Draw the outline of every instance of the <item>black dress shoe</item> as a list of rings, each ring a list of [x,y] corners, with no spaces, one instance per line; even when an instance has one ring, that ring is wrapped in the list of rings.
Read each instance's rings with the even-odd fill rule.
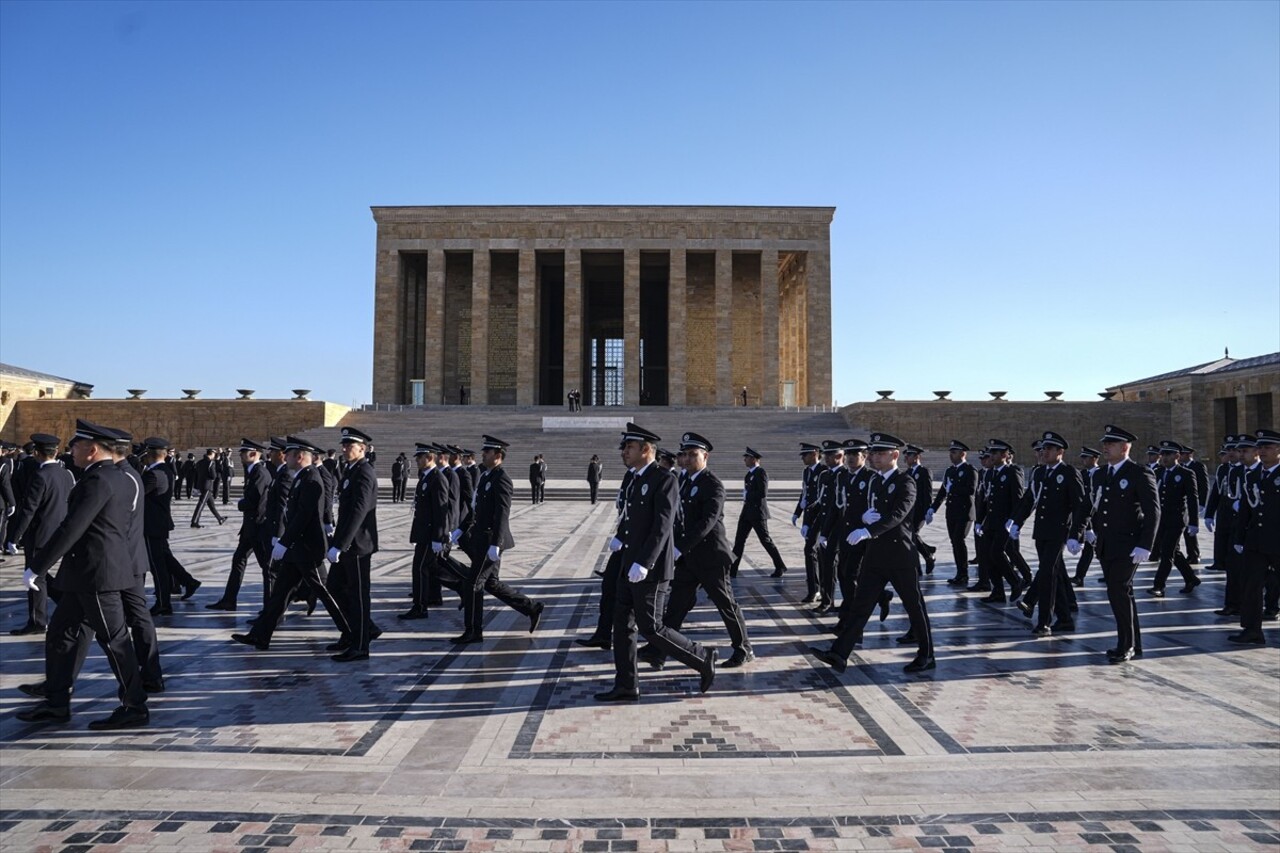
[[[1084,583],[1084,579],[1080,577],[1076,577],[1072,579],[1072,585],[1077,588],[1082,587]]]
[[[834,653],[833,651],[813,646],[809,646],[809,651],[820,660],[827,664],[840,673],[846,672],[847,667],[847,660]]]
[[[42,699],[46,697],[46,686],[45,682],[36,682],[38,683],[19,684],[17,689],[26,695]]]
[[[966,592],[991,592],[992,587],[988,584],[977,583],[966,588]]]
[[[213,603],[205,605],[205,609],[223,611],[234,612],[237,607],[235,603],[230,603],[220,600]]]
[[[164,615],[172,615],[173,613],[172,608],[162,608],[158,606],[153,606],[149,611],[153,616]]]
[[[218,517],[217,519],[217,523],[220,527],[221,526],[227,521],[226,517]]]
[[[269,649],[269,643],[257,639],[251,634],[233,633],[230,638],[235,642],[250,646],[260,651],[265,651]]]
[[[1233,607],[1226,607],[1214,611],[1214,615],[1222,617],[1233,617],[1239,615],[1239,610]]]
[[[1117,664],[1129,661],[1134,658],[1135,654],[1134,648],[1124,649],[1125,650],[1115,649],[1108,650],[1107,656],[1108,662],[1112,664]]]
[[[911,633],[909,632],[895,639],[895,643],[899,645],[904,645],[915,644],[918,642],[916,637]]]
[[[533,633],[537,627],[545,607],[544,602],[536,602],[532,612],[529,617],[530,622],[529,627],[529,633]]]
[[[415,605],[407,611],[396,616],[401,620],[418,620],[428,618],[428,613]]]
[[[310,617],[314,612],[317,605],[317,600],[314,596],[306,599],[306,606],[307,604],[305,615]]]
[[[1265,610],[1263,614],[1264,620],[1269,621],[1277,620],[1280,616],[1280,610]]]
[[[443,599],[439,597],[429,598],[427,602],[427,607],[436,606],[443,606]]]
[[[704,656],[699,688],[699,693],[706,693],[709,689],[714,681],[718,659],[714,649],[707,649]]]
[[[203,584],[197,579],[193,578],[192,583],[188,586],[186,588],[180,600],[189,600]]]
[[[1165,590],[1161,587],[1154,587],[1148,590],[1149,594],[1155,597],[1161,598],[1165,597]]]
[[[771,578],[781,578],[784,576],[786,569],[775,569],[775,571],[768,576]]]
[[[610,689],[612,690],[594,694],[594,700],[601,702],[634,702],[638,701],[640,695],[638,690],[634,691],[629,691],[616,688]]]
[[[331,660],[338,662],[349,662],[369,659],[369,652],[365,651],[350,648],[337,654],[331,656]]]
[[[149,710],[145,707],[132,707],[123,705],[116,708],[109,717],[89,722],[88,728],[96,731],[145,727],[149,722]]]
[[[988,603],[1006,603],[1007,599],[1002,595],[998,596],[993,593],[979,600]]]
[[[832,603],[824,601],[811,611],[817,615],[824,615],[832,610]]]
[[[1008,599],[1011,602],[1017,602],[1022,596],[1029,586],[1029,584],[1024,584],[1026,583],[1011,587]]]
[[[46,627],[28,623],[22,627],[10,630],[9,634],[13,636],[20,636],[32,634],[42,634],[46,632]]]
[[[801,599],[800,603],[804,605],[814,604],[819,600],[817,595],[811,595]]]
[[[334,643],[325,646],[325,651],[336,652],[344,651],[350,648],[351,644],[351,640],[347,637],[343,637]]]
[[[198,529],[202,528],[202,524],[194,523],[189,526],[194,529]]]
[[[476,643],[482,641],[482,636],[471,633],[466,633],[450,639],[450,642],[456,645],[462,645]]]
[[[946,582],[949,585],[967,587],[969,583],[969,578],[966,576],[958,576],[950,579]]]
[[[653,650],[649,647],[645,647],[637,652],[637,661],[646,663],[653,669],[659,671],[663,670],[665,665],[665,657],[661,654]]]
[[[719,664],[720,668],[738,668],[747,663],[755,660],[755,654],[749,649],[738,649],[733,652],[730,658]]]
[[[1056,634],[1067,633],[1073,632],[1076,630],[1074,622],[1065,622],[1060,620],[1053,623],[1051,627],[1052,632]]]
[[[1252,634],[1241,632],[1240,633],[1229,635],[1227,638],[1228,642],[1244,645],[1265,645],[1265,636],[1261,634]]]
[[[597,648],[605,650],[611,650],[611,639],[604,637],[598,637],[593,635],[591,637],[575,639],[573,642],[578,645],[590,648]]]
[[[879,601],[879,621],[883,622],[887,620],[889,613],[889,606],[893,598],[893,592],[886,591]]]
[[[935,559],[925,559],[925,571],[926,575],[932,575],[935,569]]]
[[[1180,590],[1180,594],[1191,594],[1202,582],[1199,577],[1194,577],[1191,582],[1185,585]]]
[[[1050,636],[1053,633],[1051,628],[1047,625],[1038,625],[1033,630],[1033,634],[1038,637]]]
[[[165,692],[165,683],[163,679],[155,681],[143,681],[143,687],[144,691],[149,694],[157,694]]]
[[[1029,620],[1032,616],[1035,608],[1025,600],[1016,601],[1016,606]]]
[[[54,706],[46,702],[42,702],[32,707],[21,711],[16,714],[16,718],[24,722],[41,723],[65,723],[70,721],[71,716],[69,707]]]
[[[383,631],[375,625],[371,627],[370,634],[370,641],[377,640],[383,633]]]
[[[936,661],[934,657],[930,656],[925,658],[917,657],[905,666],[903,671],[907,673],[914,673],[932,670],[936,669]]]

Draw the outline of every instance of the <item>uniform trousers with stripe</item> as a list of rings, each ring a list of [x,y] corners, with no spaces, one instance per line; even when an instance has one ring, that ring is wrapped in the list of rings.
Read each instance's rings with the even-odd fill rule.
[[[264,603],[263,611],[249,633],[253,638],[268,643],[295,592],[301,589],[309,596],[313,595],[322,602],[343,637],[350,637],[350,630],[344,612],[335,598],[330,592],[321,576],[321,561],[314,561],[298,549],[290,548],[282,560],[275,562],[276,574],[270,598]]]
[[[83,659],[78,652],[82,627],[87,627],[105,653],[118,685],[118,696],[122,705],[138,708],[146,707],[146,699],[141,672],[131,636],[126,623],[124,599],[120,591],[62,591],[45,637],[46,699],[51,706],[68,708],[76,673]]]
[[[330,577],[341,576],[342,582],[337,585],[342,594],[338,600],[348,626],[348,633],[343,637],[350,640],[350,652],[368,652],[372,629],[370,576],[371,570],[371,555],[342,552],[338,562],[330,571]]]
[[[846,659],[856,644],[861,642],[865,626],[870,616],[882,599],[887,586],[891,586],[900,599],[909,619],[911,635],[916,639],[918,646],[917,656],[921,658],[933,657],[934,652],[930,625],[915,566],[886,569],[863,558],[853,602],[847,619],[832,646],[832,652]]]

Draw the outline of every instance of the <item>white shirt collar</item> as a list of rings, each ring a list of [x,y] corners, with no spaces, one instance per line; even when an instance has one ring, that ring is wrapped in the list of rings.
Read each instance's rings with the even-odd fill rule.
[[[647,470],[650,467],[655,463],[649,462],[644,465],[638,469],[633,469],[635,474],[637,478],[643,475]]]

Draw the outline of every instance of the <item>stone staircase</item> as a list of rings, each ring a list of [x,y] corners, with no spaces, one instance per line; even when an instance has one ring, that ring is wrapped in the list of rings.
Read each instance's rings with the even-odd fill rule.
[[[588,492],[585,476],[590,455],[597,454],[605,466],[601,495],[609,499],[622,473],[617,448],[621,430],[614,422],[628,418],[663,437],[662,445],[675,450],[684,431],[702,433],[715,447],[711,466],[728,485],[729,498],[741,497],[736,485],[742,472],[741,452],[748,445],[764,455],[771,479],[771,498],[781,504],[797,498],[800,486],[797,442],[839,439],[866,433],[851,429],[840,412],[803,412],[750,408],[650,407],[614,407],[571,414],[561,407],[464,406],[385,411],[351,411],[335,428],[316,428],[302,434],[323,448],[337,448],[342,426],[354,426],[374,437],[379,478],[389,478],[391,462],[401,450],[410,456],[416,441],[437,441],[479,450],[482,434],[491,434],[511,444],[507,459],[519,500],[528,500],[527,468],[535,454],[542,453],[548,465],[547,499],[586,499]],[[587,426],[544,430],[543,418],[580,418]]]

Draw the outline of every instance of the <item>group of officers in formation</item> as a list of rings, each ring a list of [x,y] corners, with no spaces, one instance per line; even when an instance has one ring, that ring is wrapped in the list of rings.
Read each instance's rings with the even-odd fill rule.
[[[1140,563],[1158,562],[1151,594],[1161,596],[1172,567],[1180,570],[1186,594],[1198,587],[1196,538],[1201,520],[1214,537],[1214,569],[1226,572],[1225,600],[1217,615],[1241,619],[1233,644],[1264,644],[1262,624],[1280,610],[1280,431],[1227,436],[1212,478],[1188,448],[1170,440],[1149,448],[1146,466],[1130,458],[1135,435],[1109,424],[1098,449],[1082,448],[1079,469],[1065,461],[1068,442],[1050,430],[1034,442],[1035,464],[1026,475],[1008,442],[990,439],[972,466],[965,443],[955,440],[937,491],[918,447],[881,431],[863,440],[801,443],[802,492],[790,519],[803,538],[807,605],[838,616],[831,645],[809,647],[816,657],[842,673],[877,607],[883,622],[895,593],[908,617],[909,631],[897,641],[917,649],[905,672],[927,672],[938,665],[920,578],[934,571],[934,551],[919,534],[942,508],[957,570],[949,584],[1021,607],[1037,636],[1074,631],[1075,592],[1093,560],[1100,565],[1118,636],[1106,659],[1115,664],[1143,655],[1132,582]],[[26,722],[68,722],[71,691],[95,636],[119,683],[120,706],[93,729],[131,728],[148,723],[147,695],[165,690],[153,617],[170,614],[173,594],[188,598],[200,587],[168,548],[179,473],[168,441],[154,436],[135,444],[128,432],[81,420],[62,460],[58,437],[36,433],[23,451],[8,446],[0,463],[0,541],[10,556],[22,547],[29,620],[13,634],[44,633],[45,679],[19,688],[42,701],[17,715]],[[638,662],[660,669],[672,658],[697,672],[702,693],[711,688],[717,669],[742,667],[756,658],[732,587],[749,537],[754,531],[780,579],[788,571],[769,531],[768,478],[758,451],[744,449],[743,508],[731,547],[723,524],[726,486],[707,466],[713,444],[704,436],[686,431],[674,453],[651,431],[631,422],[617,448],[626,469],[615,503],[618,518],[602,577],[598,627],[578,645],[612,650],[616,677],[597,701],[625,702],[639,699]],[[372,619],[370,569],[378,546],[378,480],[371,463],[372,437],[346,426],[338,459],[298,436],[241,442],[242,524],[223,595],[207,608],[234,612],[250,556],[262,572],[263,604],[247,632],[230,635],[237,642],[265,651],[292,601],[323,605],[339,634],[327,649],[338,663],[365,660],[381,629]],[[515,545],[510,528],[513,483],[504,466],[508,443],[485,434],[480,455],[453,445],[421,442],[415,446],[410,603],[400,620],[426,619],[448,588],[460,596],[464,630],[452,643],[482,643],[486,593],[525,616],[533,633],[546,606],[509,586],[499,576],[503,556]],[[726,625],[733,652],[725,659],[679,632],[702,588]],[[212,501],[218,455],[207,452],[208,471],[191,526]],[[1034,577],[1019,548],[1022,529],[1030,522],[1038,565]],[[148,608],[144,577],[151,570],[156,603]],[[1073,577],[1067,573],[1063,551],[1079,558]]]

